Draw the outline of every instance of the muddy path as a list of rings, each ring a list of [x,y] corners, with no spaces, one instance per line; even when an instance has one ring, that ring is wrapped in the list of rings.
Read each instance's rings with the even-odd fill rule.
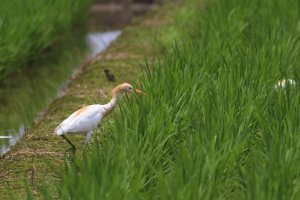
[[[159,36],[172,21],[168,13],[165,5],[151,12],[144,16],[135,19],[127,26],[122,31],[122,35],[105,51],[81,66],[79,72],[72,80],[65,90],[63,95],[52,102],[44,113],[42,118],[34,124],[9,152],[0,160],[0,198],[5,199],[9,197],[24,198],[24,180],[27,181],[33,190],[35,196],[38,194],[38,188],[41,183],[46,184],[54,188],[54,184],[59,180],[57,175],[63,168],[64,159],[67,155],[65,150],[69,148],[68,144],[61,138],[53,134],[54,128],[64,119],[75,110],[90,104],[101,103],[106,103],[111,97],[110,91],[116,85],[123,82],[133,82],[137,80],[145,63],[145,56],[150,57],[153,55],[159,55],[160,49],[155,45]],[[80,155],[84,142],[84,136],[78,135],[69,137],[78,148],[77,154]],[[115,75],[116,79],[115,83],[108,81],[104,74],[104,69],[108,69]],[[108,120],[113,120],[113,116],[102,121],[104,124]],[[94,134],[101,134],[98,130]]]

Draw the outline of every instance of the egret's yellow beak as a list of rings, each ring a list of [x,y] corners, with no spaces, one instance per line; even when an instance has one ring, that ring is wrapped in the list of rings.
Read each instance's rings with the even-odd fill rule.
[[[135,93],[142,95],[147,95],[145,93],[137,89],[135,89]]]

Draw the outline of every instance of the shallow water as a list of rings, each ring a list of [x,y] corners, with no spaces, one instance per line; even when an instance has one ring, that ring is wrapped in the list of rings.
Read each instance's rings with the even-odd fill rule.
[[[111,42],[117,39],[117,38],[121,33],[120,29],[116,31],[112,31],[102,32],[89,33],[87,36],[87,43],[89,47],[90,51],[90,52],[93,57],[100,53],[106,49],[107,49]]]
[[[24,125],[20,125],[19,130],[13,130],[11,131],[13,132],[9,133],[14,135],[5,136],[4,135],[2,139],[6,139],[7,141],[8,142],[4,144],[6,145],[2,145],[0,151],[0,155],[2,155],[6,153],[9,149],[11,146],[15,145],[18,140],[25,134],[26,128],[25,129]],[[0,138],[1,140],[1,136]]]

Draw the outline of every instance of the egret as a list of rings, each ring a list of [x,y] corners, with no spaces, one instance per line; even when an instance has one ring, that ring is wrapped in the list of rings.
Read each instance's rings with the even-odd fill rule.
[[[296,81],[292,79],[282,79],[281,81],[280,79],[274,87],[276,89],[274,90],[283,89],[288,85],[292,86],[296,86]]]
[[[114,88],[112,91],[112,98],[110,102],[106,104],[102,105],[98,104],[90,105],[82,108],[76,111],[72,114],[59,125],[58,125],[54,131],[56,135],[61,136],[71,145],[71,150],[76,151],[75,145],[64,135],[68,134],[79,134],[81,133],[86,134],[86,139],[85,143],[86,145],[89,141],[93,131],[105,116],[107,116],[115,107],[121,94],[126,93],[130,93],[145,94],[141,91],[133,88],[133,86],[128,83],[122,83]]]

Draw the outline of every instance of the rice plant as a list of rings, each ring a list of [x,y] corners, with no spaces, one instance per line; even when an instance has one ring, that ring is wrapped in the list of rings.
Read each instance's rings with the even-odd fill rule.
[[[124,99],[125,105],[120,104],[112,120],[104,123],[90,150],[83,153],[83,158],[72,163],[66,162],[65,169],[61,176],[63,180],[58,186],[60,197],[64,199],[246,199],[297,199],[299,195],[300,171],[298,165],[300,159],[299,138],[300,128],[299,124],[300,116],[298,86],[275,91],[274,84],[281,78],[293,78],[299,84],[299,23],[300,5],[298,1],[288,0],[245,1],[241,0],[225,0],[223,1],[206,1],[200,13],[197,1],[190,1],[177,15],[178,25],[176,29],[180,36],[173,46],[168,48],[161,62],[147,64],[143,78],[137,82],[148,95],[141,98]]]

